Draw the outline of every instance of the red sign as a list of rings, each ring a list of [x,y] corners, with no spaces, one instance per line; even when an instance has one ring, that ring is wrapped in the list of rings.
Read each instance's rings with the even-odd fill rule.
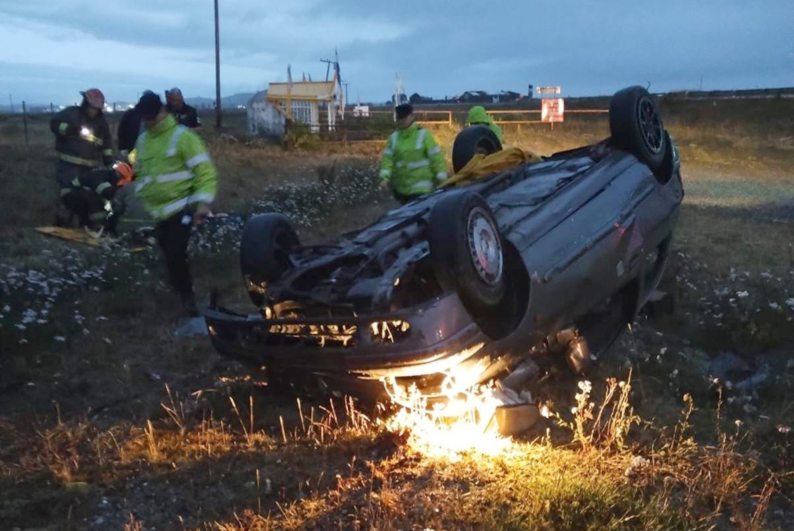
[[[549,122],[551,123],[564,121],[564,98],[544,98],[541,103],[541,118],[542,122]]]

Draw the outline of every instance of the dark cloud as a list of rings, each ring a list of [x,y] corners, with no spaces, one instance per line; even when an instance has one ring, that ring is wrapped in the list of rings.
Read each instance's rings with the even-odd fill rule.
[[[338,49],[344,80],[350,83],[351,96],[359,95],[364,100],[386,101],[393,89],[398,72],[409,92],[448,97],[470,89],[525,91],[528,84],[560,84],[568,95],[607,94],[630,83],[649,84],[658,91],[688,88],[724,88],[794,85],[794,39],[790,38],[794,11],[790,0],[767,0],[762,4],[736,0],[599,1],[573,0],[542,1],[464,2],[450,0],[386,2],[295,0],[278,4],[248,0],[220,0],[223,94],[261,89],[270,81],[285,79],[287,63],[297,78],[304,71],[316,79],[325,77],[325,65],[319,62]],[[99,5],[87,0],[37,2],[6,0],[0,6],[0,78],[11,93],[68,100],[69,92],[83,80],[119,90],[119,98],[134,97],[141,88],[179,84],[189,94],[214,94],[214,35],[212,2],[176,3],[148,0],[115,0]]]

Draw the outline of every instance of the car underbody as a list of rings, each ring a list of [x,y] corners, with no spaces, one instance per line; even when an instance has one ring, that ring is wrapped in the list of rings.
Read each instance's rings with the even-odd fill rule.
[[[621,144],[619,133],[600,143],[557,154],[537,162],[518,165],[463,186],[443,188],[384,214],[374,223],[325,245],[301,246],[282,215],[268,213],[248,222],[240,251],[245,283],[258,311],[250,316],[230,312],[214,301],[205,314],[212,343],[224,355],[267,370],[269,376],[293,386],[363,395],[382,395],[385,381],[416,386],[432,396],[449,370],[477,369],[476,381],[504,378],[525,362],[562,354],[577,372],[588,369],[592,352],[605,349],[648,299],[661,278],[683,195],[677,151],[659,122],[643,142],[666,152],[644,161]],[[631,104],[642,110],[643,100],[633,93]]]

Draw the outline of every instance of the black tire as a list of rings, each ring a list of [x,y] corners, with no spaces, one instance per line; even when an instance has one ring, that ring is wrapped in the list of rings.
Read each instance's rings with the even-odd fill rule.
[[[610,101],[609,114],[610,131],[612,140],[615,146],[631,153],[650,168],[655,175],[660,175],[668,150],[669,137],[664,129],[661,117],[656,104],[646,89],[640,86],[633,86],[624,89],[614,94]]]
[[[240,264],[242,276],[251,300],[258,306],[262,306],[265,302],[264,292],[267,283],[278,280],[286,270],[290,269],[289,253],[300,244],[298,236],[285,216],[277,213],[269,213],[252,216],[244,226],[240,247]]]
[[[497,223],[485,200],[480,195],[470,191],[448,193],[434,205],[429,216],[428,239],[435,274],[442,288],[456,291],[470,312],[477,313],[490,310],[498,306],[505,296],[505,274],[503,246]]]
[[[475,125],[463,129],[456,137],[454,141],[452,154],[453,170],[456,174],[461,169],[472,159],[474,155],[480,153],[485,154],[489,154],[502,150],[502,145],[498,138],[487,126],[481,125]]]

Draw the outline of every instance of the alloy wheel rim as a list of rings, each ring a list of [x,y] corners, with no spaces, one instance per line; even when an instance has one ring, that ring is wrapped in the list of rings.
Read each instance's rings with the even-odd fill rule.
[[[663,144],[663,128],[658,114],[652,102],[649,98],[643,97],[638,104],[638,118],[640,131],[644,143],[648,149],[654,153],[658,153],[662,150]]]
[[[468,243],[472,262],[479,278],[488,285],[495,285],[500,281],[503,269],[503,259],[500,239],[496,228],[482,208],[476,207],[470,212],[468,222]]]

